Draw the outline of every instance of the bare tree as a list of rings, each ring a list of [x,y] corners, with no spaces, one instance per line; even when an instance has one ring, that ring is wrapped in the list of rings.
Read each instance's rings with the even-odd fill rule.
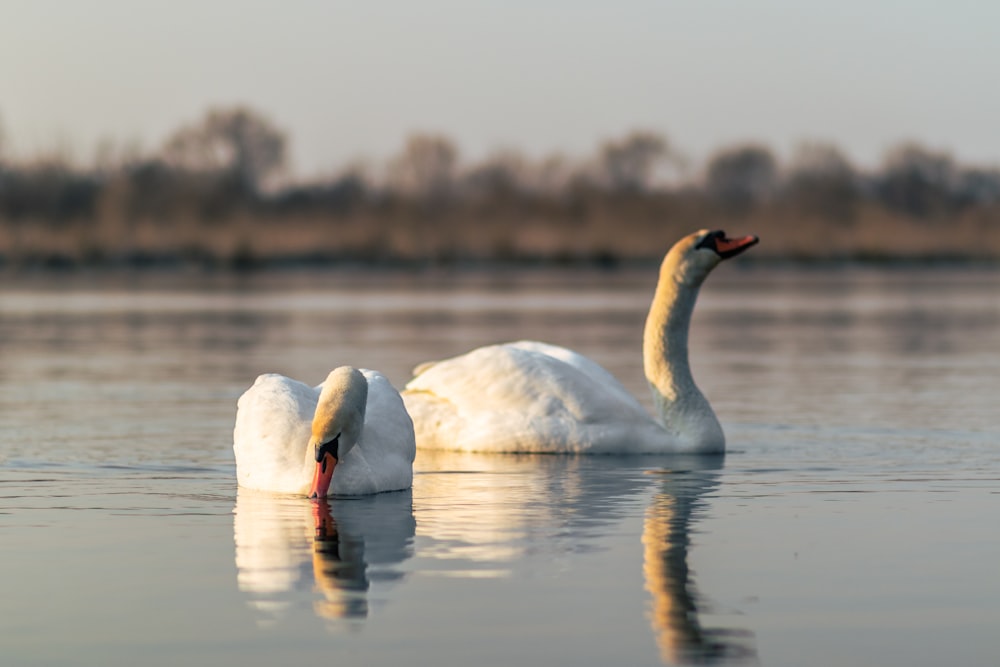
[[[389,176],[392,186],[406,193],[427,197],[439,197],[449,193],[453,185],[458,157],[458,152],[450,140],[440,135],[416,134],[409,138],[401,153],[390,162],[389,169]]]
[[[269,178],[283,167],[286,159],[286,138],[283,132],[275,127],[270,120],[258,112],[244,107],[211,109],[201,121],[180,129],[171,136],[163,147],[162,155],[168,163],[181,168],[199,171],[221,171],[235,174],[241,184],[251,192],[257,193]]]
[[[949,153],[933,151],[911,142],[894,147],[887,152],[882,172],[877,181],[878,195],[889,208],[919,218],[929,217],[946,209],[957,182],[957,169]]]
[[[723,150],[711,158],[707,170],[707,187],[709,194],[732,212],[744,212],[767,197],[773,192],[776,180],[777,170],[776,161],[769,149],[756,145],[747,145]]]
[[[543,158],[531,169],[530,184],[533,189],[550,196],[554,196],[565,192],[573,175],[574,166],[569,158],[559,153],[555,153]]]
[[[666,139],[650,131],[635,131],[618,141],[611,141],[604,144],[600,152],[598,169],[601,177],[612,190],[626,192],[638,192],[647,191],[653,184],[657,169],[672,159],[672,152]]]
[[[137,139],[121,142],[109,137],[102,137],[94,147],[92,162],[94,172],[99,176],[106,177],[143,161],[143,151],[140,143]]]
[[[792,159],[786,182],[786,192],[793,205],[810,213],[838,220],[846,220],[854,215],[860,199],[858,177],[853,167],[841,151],[832,144],[820,143],[805,143],[800,145]]]
[[[1000,169],[996,168],[969,167],[959,170],[957,175],[956,192],[960,205],[988,205],[1000,202]]]
[[[514,150],[504,150],[495,153],[480,164],[475,166],[468,170],[463,179],[465,187],[475,196],[481,196],[508,197],[513,196],[526,189],[527,185],[529,164],[523,155]]]

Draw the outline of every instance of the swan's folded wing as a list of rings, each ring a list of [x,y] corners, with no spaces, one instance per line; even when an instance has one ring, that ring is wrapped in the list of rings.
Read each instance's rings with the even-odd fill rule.
[[[588,451],[594,449],[595,438],[605,441],[615,433],[629,431],[635,423],[652,423],[642,406],[608,373],[598,365],[565,349],[538,343],[523,343],[488,346],[429,367],[407,385],[404,398],[416,426],[418,443],[421,447],[486,451]]]
[[[283,493],[303,492],[300,487],[309,483],[311,471],[305,464],[312,416],[318,399],[318,392],[305,384],[280,375],[266,374],[258,377],[254,384],[239,398],[233,435],[238,483],[244,487]]]
[[[608,371],[604,367],[587,357],[567,348],[537,341],[522,340],[507,345],[520,349],[545,354],[576,368],[590,378],[596,385],[601,387],[601,392],[624,404],[631,403],[645,414],[644,410],[631,393]]]

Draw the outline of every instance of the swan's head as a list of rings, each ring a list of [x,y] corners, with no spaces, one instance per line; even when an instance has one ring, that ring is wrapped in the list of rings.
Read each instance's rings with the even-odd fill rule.
[[[357,443],[363,428],[367,404],[368,384],[363,374],[356,369],[344,366],[331,371],[323,385],[312,423],[312,433],[308,449],[315,457],[316,467],[313,482],[308,494],[309,498],[321,498],[327,495],[337,462]]]
[[[751,235],[730,239],[722,230],[700,230],[681,239],[669,251],[664,261],[664,269],[669,271],[681,282],[689,284],[699,284],[722,261],[738,255],[759,241],[758,237]]]

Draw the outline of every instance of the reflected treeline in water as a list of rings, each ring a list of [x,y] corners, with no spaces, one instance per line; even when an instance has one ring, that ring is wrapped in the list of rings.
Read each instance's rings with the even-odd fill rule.
[[[671,463],[670,467],[657,471],[657,487],[645,515],[642,538],[643,548],[643,571],[646,587],[652,598],[650,620],[662,660],[667,664],[718,664],[754,662],[756,658],[752,635],[746,631],[703,627],[699,614],[703,602],[698,595],[689,561],[692,532],[705,506],[704,497],[719,487],[718,470],[722,468],[723,457],[686,457]]]
[[[230,378],[252,378],[259,365],[252,357],[274,325],[246,310],[234,310],[229,299],[204,300],[196,294],[131,293],[119,287],[103,291],[61,289],[57,286],[43,292],[27,291],[0,295],[0,340],[7,351],[0,366],[0,397],[10,430],[30,429],[35,440],[67,442],[60,460],[104,464],[158,464],[164,462],[164,438],[171,440],[171,455],[188,465],[228,463],[232,454],[221,448],[209,451],[206,443],[215,442],[231,416],[219,410],[220,401],[233,402]],[[12,456],[31,456],[31,441],[20,437],[7,445]],[[51,406],[59,405],[59,419],[51,419]],[[184,415],[185,429],[177,429],[178,415]]]
[[[887,426],[901,435],[905,429],[950,429],[957,437],[996,421],[983,416],[995,413],[996,332],[1000,326],[997,271],[977,269],[918,270],[914,269],[877,270],[854,267],[848,270],[764,272],[737,289],[727,286],[716,301],[711,294],[703,303],[701,336],[693,344],[693,356],[708,351],[740,349],[740,353],[706,360],[727,373],[724,396],[712,404],[732,423],[762,423],[761,406],[771,406],[774,412],[766,418],[773,423],[813,425],[820,422],[882,434],[878,451],[885,451]],[[912,447],[903,447],[902,456],[912,456]]]
[[[65,442],[61,458],[89,463],[159,463],[165,455],[163,437],[171,438],[170,456],[186,463],[230,463],[232,454],[218,435],[231,428],[237,399],[260,372],[278,372],[317,384],[329,369],[345,363],[383,369],[398,388],[407,381],[418,361],[449,356],[458,348],[557,328],[560,341],[588,349],[605,346],[638,329],[649,301],[646,275],[636,296],[629,275],[610,278],[598,272],[580,272],[569,277],[551,272],[446,275],[435,274],[418,281],[403,272],[315,272],[282,274],[226,275],[140,275],[132,285],[130,275],[111,274],[83,282],[45,275],[0,292],[0,337],[5,349],[0,366],[1,393],[8,435],[30,430],[38,440]],[[6,454],[16,457],[32,456],[30,439],[11,436]],[[54,403],[60,406],[60,420],[50,419],[47,412]],[[621,324],[634,311],[635,326]],[[626,355],[631,363],[641,363],[638,353]],[[183,413],[185,429],[178,429],[176,421]]]
[[[413,555],[414,522],[411,491],[395,492],[355,498],[331,498],[319,501],[240,490],[234,510],[234,538],[238,588],[248,595],[248,605],[260,613],[262,621],[277,621],[298,607],[311,607],[317,616],[330,620],[366,618],[370,608],[370,590],[373,583],[393,582],[404,577],[400,565]]]

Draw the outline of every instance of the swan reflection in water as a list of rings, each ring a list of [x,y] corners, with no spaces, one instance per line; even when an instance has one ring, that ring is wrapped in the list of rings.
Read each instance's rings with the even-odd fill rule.
[[[702,626],[706,612],[688,562],[693,536],[711,495],[720,485],[721,456],[571,457],[422,452],[413,490],[352,498],[332,498],[325,502],[239,490],[235,509],[234,530],[239,589],[249,596],[248,604],[266,621],[276,621],[296,607],[311,607],[316,614],[327,619],[359,619],[368,616],[371,604],[387,599],[375,591],[382,583],[402,580],[405,561],[414,556],[414,539],[419,540],[419,574],[455,578],[514,578],[541,558],[549,562],[588,556],[603,550],[603,541],[625,519],[643,513],[641,540],[635,542],[643,557],[642,573],[650,600],[647,614],[662,661],[668,664],[721,664],[754,662],[756,654],[750,632]]]
[[[415,478],[420,536],[429,538],[419,555],[449,562],[440,572],[452,576],[485,577],[514,577],[520,560],[542,555],[549,560],[598,550],[609,529],[635,513],[636,502],[652,494],[645,511],[641,541],[645,587],[651,598],[648,616],[662,661],[667,664],[723,664],[755,662],[757,654],[749,631],[702,627],[703,606],[688,561],[692,533],[707,505],[706,496],[717,489],[724,459],[720,456],[557,457],[540,455],[496,455],[453,452],[420,452],[421,471]]]
[[[364,618],[368,616],[372,583],[394,582],[404,576],[400,564],[412,556],[415,525],[412,508],[412,494],[410,490],[360,497],[332,498],[316,501],[290,496],[280,496],[239,489],[234,510],[234,538],[238,588],[249,596],[248,605],[261,614],[261,623],[277,621],[298,606],[311,606],[318,616],[331,620]]]
[[[722,465],[722,457],[687,457],[670,467],[655,472],[659,483],[645,515],[642,538],[643,550],[643,571],[646,589],[651,595],[650,621],[663,662],[669,664],[721,664],[755,662],[757,657],[750,631],[702,627],[699,615],[700,601],[688,563],[693,527],[705,506],[704,496],[719,486],[717,471]]]

